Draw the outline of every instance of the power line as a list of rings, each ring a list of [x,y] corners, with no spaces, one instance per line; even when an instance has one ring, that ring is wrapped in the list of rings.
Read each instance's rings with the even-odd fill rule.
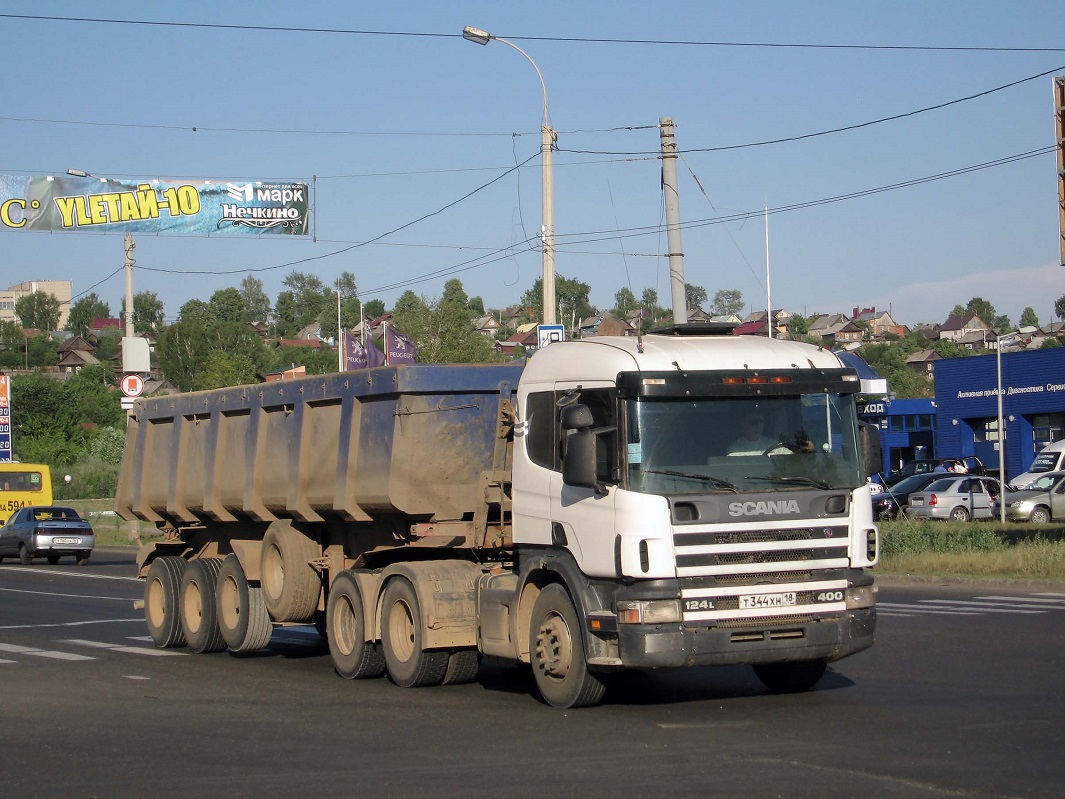
[[[699,148],[684,148],[687,153],[724,151],[786,143],[864,128],[874,125],[910,117],[980,98],[1031,81],[1065,70],[1065,65],[1055,68],[990,89],[960,98],[913,110],[852,125],[793,136],[747,143]],[[559,147],[559,151],[587,155],[635,156],[640,155],[647,155],[650,151],[625,152],[607,151],[579,150]]]
[[[806,42],[750,42],[719,40],[648,39],[584,37],[531,36],[507,34],[507,40],[549,42],[569,44],[646,45],[658,46],[766,48],[935,52],[989,52],[1022,53],[1065,52],[1065,48],[1059,47],[952,46],[922,45],[832,44]],[[309,27],[185,22],[38,15],[0,14],[0,18],[20,20],[181,28],[340,35],[422,38],[461,38],[461,33],[452,33]]]

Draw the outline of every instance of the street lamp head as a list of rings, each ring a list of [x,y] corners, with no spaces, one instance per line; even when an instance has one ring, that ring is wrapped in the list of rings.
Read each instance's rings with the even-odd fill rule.
[[[493,37],[486,31],[470,26],[466,26],[463,30],[463,38],[483,46],[488,44]]]
[[[86,178],[93,176],[86,172],[78,169],[71,168],[67,170],[67,174],[74,176]]]

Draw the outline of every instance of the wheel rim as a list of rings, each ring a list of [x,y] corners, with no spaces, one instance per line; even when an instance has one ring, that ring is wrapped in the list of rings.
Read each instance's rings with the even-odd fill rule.
[[[540,626],[536,640],[536,653],[537,661],[544,674],[555,679],[565,679],[572,664],[572,635],[566,620],[559,614],[553,613],[546,616]]]
[[[194,581],[190,581],[187,585],[183,597],[183,614],[188,632],[194,634],[199,631],[202,621],[202,599],[198,584]]]
[[[329,629],[336,647],[343,656],[350,656],[355,649],[355,612],[349,597],[343,596],[338,599],[334,609],[333,616],[328,622]]]
[[[396,600],[390,609],[388,623],[390,645],[393,653],[400,662],[408,662],[415,651],[416,637],[416,632],[413,614],[407,603],[401,600]]]
[[[954,521],[966,521],[968,514],[962,509],[957,509],[952,513]]]
[[[166,616],[166,605],[164,597],[165,592],[161,583],[158,579],[154,579],[149,583],[146,602],[148,618],[152,626],[158,629],[162,627]]]
[[[267,595],[273,600],[277,600],[281,595],[284,583],[284,564],[282,554],[276,546],[271,546],[267,550],[263,559],[261,585]]]
[[[227,629],[234,630],[239,625],[241,612],[240,603],[240,592],[235,579],[228,575],[221,585],[218,598],[219,606],[217,612],[222,623]]]

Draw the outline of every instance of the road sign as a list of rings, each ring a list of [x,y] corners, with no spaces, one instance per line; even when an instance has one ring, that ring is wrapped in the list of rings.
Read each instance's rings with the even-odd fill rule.
[[[144,382],[142,378],[136,374],[125,374],[121,380],[120,387],[122,392],[125,397],[134,398],[139,396],[143,392]]]
[[[538,347],[541,349],[554,342],[565,340],[565,330],[563,325],[559,324],[542,324],[537,326],[538,340]]]

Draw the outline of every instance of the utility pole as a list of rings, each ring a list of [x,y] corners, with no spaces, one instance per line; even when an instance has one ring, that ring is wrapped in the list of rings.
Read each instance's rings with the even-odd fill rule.
[[[135,242],[131,234],[127,232],[124,239],[125,257],[125,320],[124,334],[128,339],[132,339],[134,335],[133,284],[133,265],[134,261],[132,254],[136,246]]]
[[[1055,77],[1054,82],[1057,158],[1057,163],[1059,214],[1059,232],[1060,264],[1065,267],[1065,77]]]
[[[670,267],[670,279],[674,324],[684,324],[688,321],[682,248],[676,162],[677,158],[673,119],[663,116],[660,120],[660,131],[662,166],[662,187],[664,195],[666,212],[668,256]]]

